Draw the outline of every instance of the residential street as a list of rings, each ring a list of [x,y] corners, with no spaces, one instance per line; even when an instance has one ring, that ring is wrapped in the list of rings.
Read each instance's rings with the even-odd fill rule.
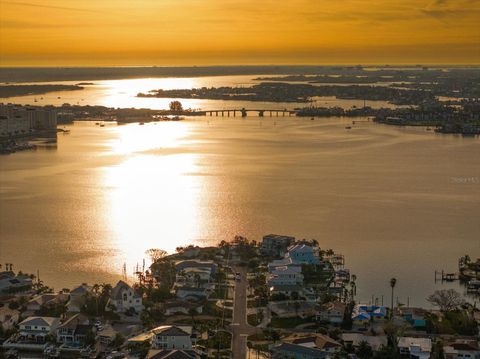
[[[245,359],[247,352],[247,336],[255,333],[255,328],[248,324],[246,315],[247,309],[247,294],[248,282],[245,268],[237,267],[232,269],[240,274],[240,281],[235,282],[233,318],[231,326],[233,335],[232,340],[232,345],[233,359]]]

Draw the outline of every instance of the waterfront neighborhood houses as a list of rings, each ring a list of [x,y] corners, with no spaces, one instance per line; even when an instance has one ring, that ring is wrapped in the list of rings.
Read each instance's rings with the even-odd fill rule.
[[[392,301],[392,305],[379,305],[378,300],[362,301],[356,295],[357,277],[347,268],[344,256],[329,249],[323,249],[316,240],[297,240],[293,236],[270,234],[257,241],[238,236],[232,241],[221,241],[217,247],[180,246],[175,253],[170,255],[157,248],[146,252],[153,258],[150,268],[135,271],[135,280],[122,279],[113,286],[107,283],[90,285],[85,283],[56,292],[33,275],[15,273],[9,264],[8,270],[0,273],[0,339],[2,355],[7,358],[156,358],[185,359],[212,358],[243,358],[240,354],[248,349],[250,354],[265,358],[296,359],[398,359],[402,358],[429,359],[480,359],[479,336],[480,311],[453,289],[439,289],[427,299],[433,306],[429,308],[411,307]],[[462,256],[459,266],[469,294],[476,298],[474,291],[480,266],[480,260],[474,261]],[[397,282],[386,278],[386,290],[390,291]]]

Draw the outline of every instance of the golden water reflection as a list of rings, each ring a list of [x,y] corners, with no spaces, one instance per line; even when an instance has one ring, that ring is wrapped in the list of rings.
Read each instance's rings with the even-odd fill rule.
[[[180,123],[163,123],[157,127],[152,124],[143,126],[131,125],[118,128],[118,138],[110,143],[113,153],[125,157],[117,165],[105,167],[103,183],[105,187],[109,226],[113,235],[111,246],[117,251],[113,262],[116,268],[121,268],[123,263],[127,263],[127,273],[130,274],[134,265],[146,257],[144,253],[148,248],[160,248],[173,253],[176,247],[186,244],[197,236],[199,223],[198,200],[202,185],[200,176],[191,175],[197,171],[196,155],[189,153],[170,153],[169,149],[177,147],[188,131],[187,126]]]
[[[113,154],[124,155],[132,153],[141,152],[158,149],[168,149],[178,147],[181,143],[181,139],[185,138],[188,134],[188,124],[184,122],[163,122],[159,123],[151,123],[141,126],[137,124],[133,124],[124,126],[117,126],[115,129],[116,135],[114,139],[109,142],[110,149],[109,154]]]

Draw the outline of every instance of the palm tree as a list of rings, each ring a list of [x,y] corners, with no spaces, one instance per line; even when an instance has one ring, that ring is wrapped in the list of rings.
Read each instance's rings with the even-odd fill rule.
[[[394,293],[394,289],[397,281],[396,278],[392,278],[390,279],[391,293],[391,310],[390,317],[394,316],[393,315],[393,307]]]

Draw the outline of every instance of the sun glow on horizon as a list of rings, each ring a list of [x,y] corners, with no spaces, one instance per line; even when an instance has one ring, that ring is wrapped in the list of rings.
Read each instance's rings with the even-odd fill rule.
[[[321,0],[259,1],[247,0],[210,0],[160,1],[140,0],[133,2],[122,0],[93,1],[53,0],[21,2],[7,0],[0,2],[0,66],[16,66],[187,65],[253,64],[390,63],[480,63],[480,2],[468,0],[403,0],[394,2],[385,0],[348,0],[337,2]]]

